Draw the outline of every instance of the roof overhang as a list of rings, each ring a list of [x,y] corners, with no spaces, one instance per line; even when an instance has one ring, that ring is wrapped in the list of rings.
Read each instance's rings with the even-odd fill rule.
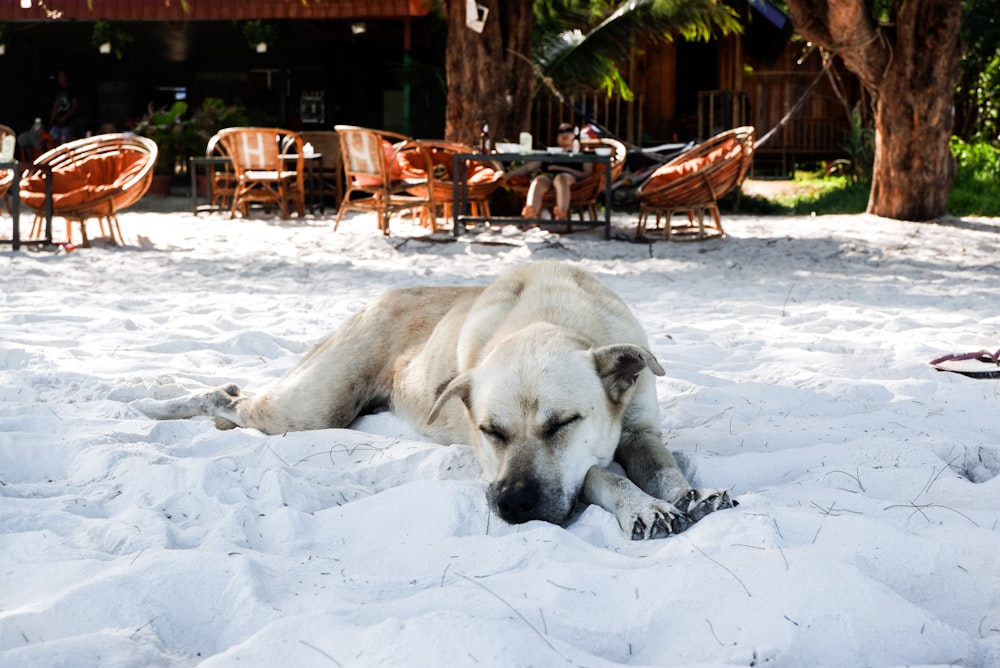
[[[4,0],[0,5],[0,21],[26,21],[67,20],[90,21],[104,20],[117,21],[142,21],[288,19],[395,19],[428,15],[433,0],[291,0],[31,0],[31,8],[23,9],[19,0]]]

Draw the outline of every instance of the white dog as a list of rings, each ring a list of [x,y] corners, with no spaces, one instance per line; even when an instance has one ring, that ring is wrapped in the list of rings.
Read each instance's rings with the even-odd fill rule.
[[[619,297],[586,271],[554,262],[541,262],[510,269],[488,287],[434,287],[391,290],[362,310],[259,396],[245,396],[233,385],[181,399],[138,402],[137,407],[149,416],[165,420],[211,414],[220,428],[251,427],[269,433],[349,426],[358,416],[388,407],[425,435],[442,443],[471,442],[487,476],[492,480],[487,493],[493,510],[510,524],[538,519],[560,524],[566,522],[579,499],[606,508],[633,539],[656,538],[679,532],[708,513],[735,505],[725,490],[693,490],[662,442],[653,374],[664,375],[638,322]],[[624,468],[628,479],[606,468],[614,460]]]

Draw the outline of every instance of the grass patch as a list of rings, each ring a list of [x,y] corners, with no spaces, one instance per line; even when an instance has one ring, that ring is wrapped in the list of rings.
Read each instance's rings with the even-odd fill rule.
[[[843,176],[828,176],[807,172],[797,172],[788,193],[769,197],[744,195],[740,200],[739,209],[741,213],[764,215],[854,214],[866,211],[871,184],[866,181],[855,181]],[[953,137],[952,152],[957,162],[957,171],[947,208],[949,214],[956,217],[971,216],[1000,217],[1000,150],[987,143],[969,144]]]
[[[827,177],[803,172],[796,174],[789,192],[768,197],[758,196],[744,196],[740,203],[740,212],[761,215],[805,215],[848,214],[864,212],[867,206],[870,186],[867,182],[853,182],[845,176],[831,176]]]

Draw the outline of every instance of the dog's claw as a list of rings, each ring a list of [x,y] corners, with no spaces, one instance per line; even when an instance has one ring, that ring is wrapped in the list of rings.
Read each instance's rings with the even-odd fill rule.
[[[694,522],[699,521],[709,514],[722,509],[732,508],[736,505],[730,496],[727,490],[707,489],[694,491],[695,495],[692,499],[686,511],[687,516]]]
[[[635,517],[632,525],[631,540],[645,540],[665,538],[682,532],[687,529],[690,523],[683,513],[676,511],[671,511],[661,507],[654,507],[649,509],[640,516]]]

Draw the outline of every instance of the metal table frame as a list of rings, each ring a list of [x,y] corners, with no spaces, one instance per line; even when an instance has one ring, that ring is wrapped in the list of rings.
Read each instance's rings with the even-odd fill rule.
[[[0,169],[13,170],[14,174],[14,179],[8,192],[11,200],[12,234],[11,239],[0,239],[0,243],[11,243],[13,251],[19,251],[22,244],[52,245],[53,190],[51,165],[33,165],[32,169],[41,169],[45,175],[45,195],[44,214],[46,222],[45,227],[45,237],[38,239],[20,240],[20,194],[21,164],[15,160],[8,162],[0,162]]]
[[[468,162],[473,161],[496,161],[504,164],[518,162],[543,162],[565,164],[579,164],[588,163],[605,164],[605,172],[605,239],[611,239],[612,168],[612,155],[602,156],[591,152],[565,153],[531,152],[533,153],[463,153],[455,154],[453,160],[453,197],[454,235],[461,235],[466,222],[498,222],[529,223],[544,225],[567,225],[571,230],[572,224],[586,224],[581,222],[574,223],[570,218],[566,220],[557,220],[542,218],[505,217],[499,216],[470,216],[465,214],[468,202]]]

